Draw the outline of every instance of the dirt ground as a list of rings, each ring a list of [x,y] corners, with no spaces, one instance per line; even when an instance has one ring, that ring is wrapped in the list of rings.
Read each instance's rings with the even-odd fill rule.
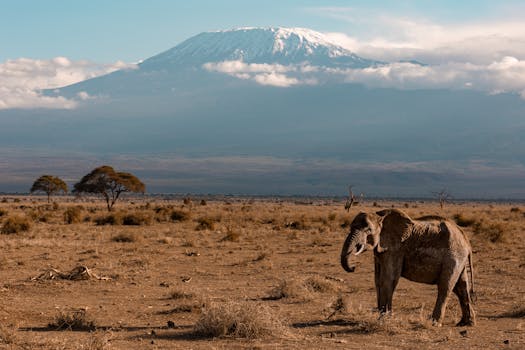
[[[525,348],[525,205],[508,203],[449,203],[442,210],[437,203],[414,201],[366,201],[346,212],[342,201],[330,200],[295,201],[290,199],[213,199],[203,203],[197,200],[183,204],[182,200],[128,199],[117,204],[116,213],[110,218],[99,200],[89,199],[57,198],[57,205],[48,205],[43,197],[5,197],[0,204],[0,225],[5,233],[0,235],[0,348],[11,349],[356,349],[521,349]],[[401,280],[394,296],[392,316],[378,319],[373,280],[373,252],[362,254],[355,273],[347,273],[339,266],[340,250],[348,230],[345,226],[360,211],[376,211],[393,206],[403,210],[413,217],[432,214],[454,218],[464,226],[473,246],[477,323],[476,327],[454,327],[460,317],[460,307],[454,295],[450,300],[442,327],[433,327],[428,320],[436,299],[436,287]],[[230,335],[215,337],[197,332],[196,325],[208,327],[202,318],[207,309],[236,304],[249,313],[256,309],[267,310],[276,319],[264,335],[248,339]],[[66,275],[78,266],[87,267],[92,275],[80,274]],[[15,220],[28,223],[30,227],[14,226],[13,233],[7,233]],[[78,206],[75,212],[65,219],[65,211]],[[78,323],[61,321],[76,315]]]

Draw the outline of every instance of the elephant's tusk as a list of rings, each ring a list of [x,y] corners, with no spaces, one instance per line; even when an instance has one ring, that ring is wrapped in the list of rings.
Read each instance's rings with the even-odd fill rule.
[[[362,253],[365,249],[365,245],[361,245],[360,249],[354,254],[356,256]]]

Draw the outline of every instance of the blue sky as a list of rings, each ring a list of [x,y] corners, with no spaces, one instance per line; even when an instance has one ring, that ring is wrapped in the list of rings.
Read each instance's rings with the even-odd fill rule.
[[[517,20],[525,18],[525,6],[522,1],[470,1],[435,0],[349,1],[310,1],[304,0],[272,1],[241,1],[237,0],[223,1],[198,0],[188,1],[150,0],[97,0],[83,1],[61,0],[20,0],[14,1],[2,0],[0,16],[0,62],[21,57],[46,59],[62,55],[74,60],[85,59],[100,62],[110,62],[118,60],[133,62],[163,51],[200,32],[244,26],[290,26],[307,27],[323,32],[337,32],[366,37],[366,33],[379,33],[384,29],[380,25],[372,28],[370,23],[362,20],[382,16],[390,16],[398,18],[408,18],[439,23],[443,25],[513,18]]]

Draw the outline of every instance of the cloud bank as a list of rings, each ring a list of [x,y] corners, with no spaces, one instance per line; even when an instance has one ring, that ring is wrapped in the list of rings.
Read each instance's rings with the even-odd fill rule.
[[[409,89],[469,89],[494,94],[507,92],[520,94],[525,99],[525,61],[507,55],[500,60],[487,64],[479,64],[455,62],[451,62],[439,65],[425,65],[408,62],[398,62],[359,69],[347,68],[335,68],[320,66],[304,65],[252,64],[239,61],[227,61],[215,63],[207,63],[202,67],[209,71],[222,73],[242,79],[252,80],[259,84],[283,87],[288,87],[296,85],[312,85],[333,82],[360,83],[370,87]]]
[[[75,108],[83,100],[90,99],[86,93],[80,93],[77,99],[73,100],[62,97],[52,97],[43,95],[40,90],[62,87],[121,69],[131,69],[136,66],[119,61],[111,64],[100,64],[84,60],[72,61],[65,57],[57,57],[47,60],[41,60],[22,58],[6,61],[0,64],[0,109],[20,108],[49,108],[68,109]]]

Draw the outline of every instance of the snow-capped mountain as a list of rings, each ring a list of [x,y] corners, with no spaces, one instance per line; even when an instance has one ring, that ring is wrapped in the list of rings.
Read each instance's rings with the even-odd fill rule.
[[[79,95],[119,97],[126,96],[144,96],[187,93],[189,87],[200,90],[228,84],[288,86],[317,82],[325,78],[317,79],[320,71],[343,69],[356,69],[377,66],[383,63],[361,57],[330,41],[322,34],[312,30],[300,28],[241,28],[230,30],[201,33],[166,51],[140,62],[135,69],[122,70],[56,90],[50,93],[72,98]],[[225,62],[236,62],[236,67],[220,65]],[[277,65],[278,73],[272,70]]]
[[[322,34],[312,30],[301,28],[240,28],[231,30],[201,33],[187,40],[171,49],[144,61],[141,66],[146,67],[159,66],[167,64],[196,65],[208,62],[216,62],[232,60],[240,60],[247,63],[265,63],[296,64],[306,62],[317,65],[342,65],[359,68],[377,64],[378,62],[362,58],[348,50],[330,41]]]

